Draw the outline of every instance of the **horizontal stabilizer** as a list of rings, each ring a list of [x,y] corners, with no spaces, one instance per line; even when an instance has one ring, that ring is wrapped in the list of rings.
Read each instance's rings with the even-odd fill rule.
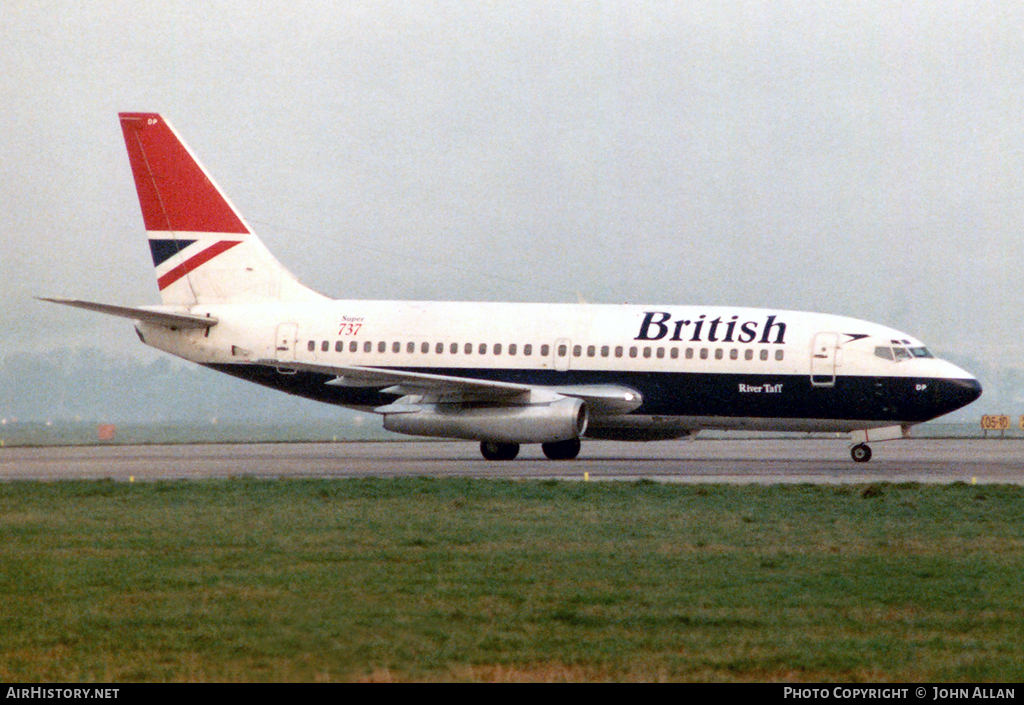
[[[176,329],[189,328],[208,328],[218,324],[218,318],[198,316],[186,313],[170,311],[163,307],[126,307],[78,300],[38,297],[38,300],[60,304],[88,310],[109,315],[132,319]]]

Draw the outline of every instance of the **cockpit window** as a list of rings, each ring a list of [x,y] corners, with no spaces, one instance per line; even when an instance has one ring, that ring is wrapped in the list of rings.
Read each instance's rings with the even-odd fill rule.
[[[897,362],[917,358],[932,358],[933,356],[925,347],[879,346],[875,348],[875,356],[888,360],[893,360]]]

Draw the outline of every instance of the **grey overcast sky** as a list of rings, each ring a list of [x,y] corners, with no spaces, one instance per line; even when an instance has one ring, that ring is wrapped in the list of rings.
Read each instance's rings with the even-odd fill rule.
[[[125,304],[157,303],[157,292],[116,112],[157,110],[169,118],[274,253],[307,284],[336,297],[723,304],[834,312],[886,323],[919,336],[937,350],[1022,370],[1024,171],[1024,3],[880,0],[876,1],[478,2],[354,1],[306,2],[35,2],[0,3],[0,224],[5,244],[0,273],[2,353],[91,346],[145,356],[127,322],[35,302],[34,295],[71,296]]]

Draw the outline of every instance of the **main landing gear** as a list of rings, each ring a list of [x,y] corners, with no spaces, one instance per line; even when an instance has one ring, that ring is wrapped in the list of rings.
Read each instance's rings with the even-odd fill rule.
[[[871,448],[866,444],[862,443],[856,445],[851,448],[851,456],[854,461],[862,463],[871,460],[872,454]]]
[[[546,457],[552,460],[571,460],[578,456],[581,446],[580,440],[577,438],[564,441],[547,443],[542,444],[542,449]],[[511,460],[518,456],[520,448],[519,443],[507,443],[484,441],[480,443],[481,453],[486,460]]]
[[[518,455],[520,448],[519,443],[504,443],[487,441],[483,441],[480,445],[481,452],[484,458],[488,460],[512,460]]]
[[[542,449],[546,457],[552,460],[570,460],[577,457],[581,448],[581,441],[577,438],[567,440],[542,444]]]

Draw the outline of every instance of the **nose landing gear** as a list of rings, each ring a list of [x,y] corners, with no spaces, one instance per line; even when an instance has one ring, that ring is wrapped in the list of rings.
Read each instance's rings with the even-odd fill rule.
[[[851,447],[851,456],[854,461],[859,463],[868,462],[872,456],[871,448],[867,444],[861,443]]]

